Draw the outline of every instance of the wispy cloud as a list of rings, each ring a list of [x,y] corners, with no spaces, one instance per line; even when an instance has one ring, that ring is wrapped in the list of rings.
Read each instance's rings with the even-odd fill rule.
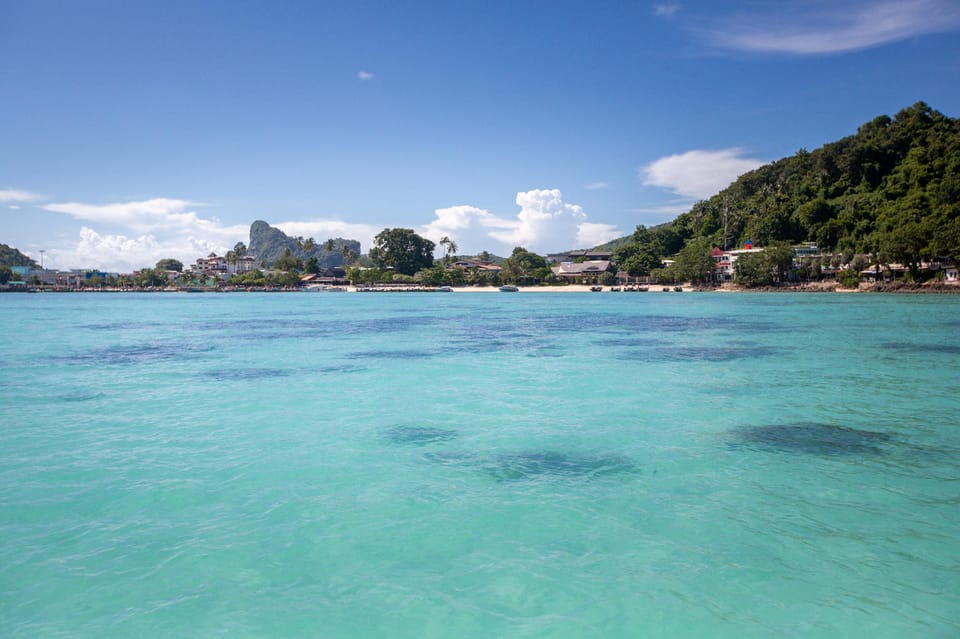
[[[712,29],[711,38],[723,48],[755,52],[776,52],[806,55],[838,53],[874,47],[922,35],[952,31],[960,28],[960,4],[946,0],[886,0],[879,2],[858,2],[837,4],[832,2],[775,4],[766,12],[741,14]]]
[[[654,5],[653,11],[655,16],[667,18],[671,18],[679,11],[680,7],[678,4],[672,3],[662,3]]]
[[[189,219],[196,219],[196,213],[187,209],[197,205],[192,201],[166,198],[154,198],[156,199],[105,204],[91,204],[76,202],[52,203],[41,206],[45,210],[68,215],[77,219],[95,222],[121,225],[131,229],[145,232],[181,224]]]
[[[679,199],[674,199],[660,204],[630,209],[627,211],[639,215],[645,219],[649,219],[653,223],[658,223],[676,218],[679,215],[689,210],[694,202],[688,197],[684,197]]]
[[[367,81],[372,80],[376,77],[374,73],[363,70],[360,70],[357,75],[358,79],[362,81]]]
[[[6,188],[8,189],[0,189],[0,203],[19,203],[36,201],[44,198],[43,196],[24,190]]]
[[[764,164],[762,160],[745,157],[743,149],[731,148],[716,151],[694,150],[657,159],[640,169],[640,175],[645,185],[666,188],[678,195],[696,199],[706,199],[728,186],[739,176]]]
[[[520,209],[514,218],[502,217],[475,206],[461,205],[436,210],[434,220],[419,229],[425,236],[437,242],[444,235],[453,238],[464,251],[495,249],[508,251],[516,246],[523,246],[531,250],[560,247],[591,246],[607,241],[621,235],[614,225],[587,222],[587,216],[581,206],[564,201],[561,191],[554,189],[535,189],[518,193],[515,200]],[[499,246],[490,247],[491,242]]]
[[[585,190],[605,190],[610,188],[610,184],[608,182],[604,182],[595,182],[584,185]]]

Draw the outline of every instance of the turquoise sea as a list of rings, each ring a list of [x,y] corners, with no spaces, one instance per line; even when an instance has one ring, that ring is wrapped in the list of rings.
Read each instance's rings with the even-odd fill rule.
[[[456,294],[8,294],[0,300],[0,633],[1,637],[399,637],[605,637],[958,637],[960,627],[960,296],[672,293]]]

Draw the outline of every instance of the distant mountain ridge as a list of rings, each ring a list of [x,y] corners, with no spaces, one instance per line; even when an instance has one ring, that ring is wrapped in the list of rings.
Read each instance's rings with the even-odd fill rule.
[[[27,266],[33,268],[40,267],[34,260],[17,249],[8,245],[0,243],[0,265],[13,266]]]
[[[359,257],[361,246],[359,241],[340,238],[332,238],[320,241],[306,240],[289,236],[279,229],[271,226],[266,221],[258,220],[251,224],[249,243],[247,250],[249,254],[256,256],[257,260],[270,265],[278,259],[288,250],[295,257],[305,260],[315,256],[321,268],[331,268],[343,266],[349,257],[354,258]]]

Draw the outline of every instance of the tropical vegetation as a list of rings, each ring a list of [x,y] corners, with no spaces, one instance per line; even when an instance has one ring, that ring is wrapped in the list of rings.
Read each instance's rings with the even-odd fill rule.
[[[921,261],[960,260],[960,122],[919,102],[892,117],[880,116],[861,126],[857,133],[810,152],[802,149],[795,154],[746,173],[721,192],[699,203],[670,223],[650,229],[641,226],[625,241],[617,241],[613,260],[630,275],[654,275],[699,281],[707,267],[705,254],[711,247],[732,248],[749,241],[768,248],[780,243],[816,242],[826,254],[839,253],[848,264],[858,255],[867,255],[873,263],[899,262],[907,267],[914,278],[919,277]],[[740,268],[740,276],[751,281],[781,281],[785,275],[777,264],[759,264],[775,258],[749,258]],[[660,259],[676,253],[677,261],[666,273],[658,269]]]

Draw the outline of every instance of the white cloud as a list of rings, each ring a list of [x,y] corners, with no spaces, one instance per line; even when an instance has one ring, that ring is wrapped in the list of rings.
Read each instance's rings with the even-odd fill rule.
[[[604,190],[610,188],[610,184],[606,182],[595,182],[584,185],[585,190]]]
[[[153,264],[160,259],[170,257],[188,263],[212,251],[222,254],[237,242],[248,237],[249,225],[223,225],[217,218],[203,218],[190,208],[198,205],[192,201],[167,198],[156,198],[151,200],[101,204],[92,204],[73,202],[45,204],[41,209],[66,215],[91,224],[82,226],[77,243],[49,249],[50,264],[60,268],[95,267],[111,270],[127,270]],[[109,233],[94,226],[105,225],[112,229]]]
[[[508,251],[519,245],[531,250],[562,250],[578,246],[598,244],[618,236],[619,232],[611,225],[585,222],[587,217],[581,206],[565,202],[560,191],[556,189],[535,189],[518,193],[515,200],[520,209],[515,218],[500,217],[484,209],[468,205],[461,205],[436,210],[434,220],[420,229],[421,233],[435,242],[445,235],[457,241],[461,252],[472,252],[481,250]],[[491,241],[497,243],[499,247],[489,247]],[[598,237],[605,238],[597,243],[593,241]]]
[[[151,200],[116,203],[101,205],[72,202],[46,204],[42,208],[48,211],[66,214],[77,219],[95,222],[120,225],[137,231],[144,232],[180,226],[195,222],[198,218],[195,212],[187,211],[188,207],[196,206],[196,203],[185,200],[162,198],[156,198]]]
[[[179,236],[159,238],[151,234],[130,237],[120,234],[101,234],[86,226],[82,226],[75,244],[66,244],[46,250],[46,266],[54,268],[96,268],[111,272],[128,272],[147,266],[152,267],[159,259],[176,258],[186,265],[213,251],[222,254],[227,250],[226,246],[210,240],[205,237]]]
[[[374,73],[363,70],[358,72],[358,79],[365,81],[372,80],[376,77]]]
[[[666,3],[662,4],[658,4],[654,5],[654,16],[669,18],[674,16],[680,8],[679,5],[672,3]]]
[[[799,3],[785,12],[782,6],[776,7],[776,13],[741,15],[713,31],[712,37],[721,46],[737,50],[802,54],[824,54],[845,52],[877,46],[921,35],[956,30],[960,25],[960,7],[954,2],[943,0],[887,0],[882,2],[859,2],[838,4],[823,2],[815,4]]]
[[[531,247],[539,246],[544,240],[562,237],[568,233],[566,227],[587,219],[581,206],[565,203],[562,198],[562,194],[558,189],[536,190],[517,193],[516,202],[521,209],[517,216],[517,221],[506,228],[490,232],[490,236],[508,244]]]
[[[19,210],[22,208],[18,205],[8,205],[8,208],[12,210]]]
[[[0,189],[0,203],[6,203],[10,202],[14,203],[23,202],[30,202],[43,198],[40,195],[26,191],[17,189]]]
[[[53,203],[42,206],[44,210],[65,214],[80,220],[124,227],[142,235],[149,234],[176,234],[182,236],[196,235],[202,237],[209,237],[225,243],[233,238],[246,236],[249,228],[243,225],[224,226],[215,218],[203,218],[188,208],[201,205],[192,201],[166,198],[156,198],[151,200],[114,203],[101,205],[72,202],[64,203]]]
[[[623,235],[614,225],[597,223],[584,222],[577,226],[576,246],[581,247],[591,247],[606,243]]]
[[[717,151],[694,150],[657,159],[644,167],[640,171],[644,184],[666,188],[681,196],[697,199],[706,199],[728,186],[739,176],[764,164],[764,161],[743,156],[743,149],[731,148]]]

